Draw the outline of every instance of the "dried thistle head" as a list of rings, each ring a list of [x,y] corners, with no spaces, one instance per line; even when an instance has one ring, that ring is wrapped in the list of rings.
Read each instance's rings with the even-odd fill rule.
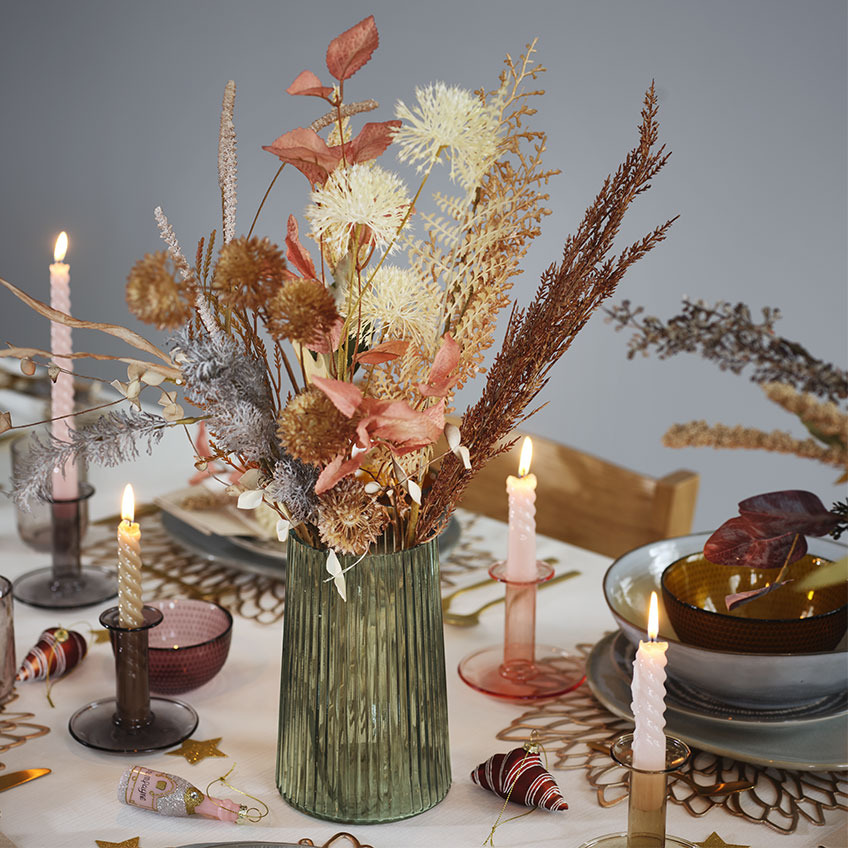
[[[318,510],[318,527],[322,541],[334,550],[354,554],[363,554],[377,540],[388,522],[388,512],[374,498],[366,493],[363,484],[353,477],[346,477],[340,481],[331,489],[320,496]]]
[[[315,465],[324,465],[348,449],[355,430],[354,422],[343,415],[322,391],[314,387],[310,387],[289,400],[279,416],[277,434],[280,442],[288,454],[303,462]]]
[[[333,294],[319,282],[307,279],[294,279],[285,283],[266,304],[267,316],[266,325],[269,332],[275,340],[290,339],[301,344],[308,344],[326,336],[339,318]]]
[[[222,247],[214,272],[213,285],[223,303],[231,307],[256,311],[267,303],[283,283],[286,270],[286,263],[279,248],[267,239],[241,237],[230,242]]]
[[[148,253],[132,267],[127,279],[126,292],[126,301],[131,312],[142,321],[155,325],[159,329],[174,329],[186,323],[190,313],[184,286],[176,277],[176,271],[165,250],[152,253]]]

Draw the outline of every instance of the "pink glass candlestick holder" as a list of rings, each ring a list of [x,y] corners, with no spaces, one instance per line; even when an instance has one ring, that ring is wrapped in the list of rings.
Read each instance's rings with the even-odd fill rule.
[[[628,832],[610,834],[596,838],[582,844],[579,848],[697,848],[692,843],[684,839],[666,834],[667,790],[667,775],[683,767],[692,753],[687,745],[677,738],[666,736],[666,760],[664,769],[648,770],[635,768],[633,764],[633,733],[628,733],[618,738],[611,747],[610,753],[614,761],[628,770],[630,778],[630,788],[628,804]]]
[[[52,552],[52,566],[28,572],[14,581],[13,592],[15,599],[33,606],[51,609],[68,609],[101,603],[117,594],[117,580],[114,572],[100,567],[81,565],[80,549],[86,521],[86,503],[94,492],[93,487],[84,482],[78,484],[78,496],[70,499],[49,499],[50,519],[49,535]]]
[[[573,656],[558,647],[537,644],[535,637],[536,602],[537,586],[551,579],[554,574],[553,567],[538,560],[536,579],[527,582],[510,580],[506,574],[506,562],[495,562],[489,571],[492,578],[505,584],[505,624],[503,645],[492,646],[468,655],[459,664],[459,674],[462,680],[476,690],[495,697],[518,701],[540,700],[559,696],[579,686],[585,679],[585,674]]]
[[[118,607],[112,607],[101,614],[100,621],[110,632],[115,656],[116,680],[116,697],[91,702],[74,713],[69,722],[69,731],[78,742],[93,748],[118,753],[135,753],[169,748],[189,737],[197,727],[198,717],[193,708],[178,700],[161,697],[149,697],[149,680],[148,630],[162,622],[162,612],[146,605],[143,609],[144,623],[138,627],[125,627],[120,624]]]

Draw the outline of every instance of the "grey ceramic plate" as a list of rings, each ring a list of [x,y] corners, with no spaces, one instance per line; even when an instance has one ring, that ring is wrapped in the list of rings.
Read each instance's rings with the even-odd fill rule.
[[[717,651],[686,644],[678,640],[665,614],[660,589],[660,578],[664,569],[680,557],[702,549],[709,534],[705,533],[654,542],[631,551],[617,559],[606,572],[603,585],[605,598],[620,629],[635,646],[645,635],[650,592],[655,589],[660,597],[660,636],[668,642],[668,675],[681,683],[708,693],[722,702],[755,709],[803,706],[829,696],[835,696],[848,689],[848,655],[844,643],[834,651],[809,654],[762,654]],[[829,539],[808,538],[811,553],[834,560],[846,555],[846,547]]]
[[[797,770],[840,770],[848,767],[848,723],[843,715],[802,724],[768,723],[753,725],[749,722],[737,725],[731,722],[718,722],[712,718],[681,713],[668,705],[666,712],[666,732],[675,735],[696,748],[745,762]],[[605,636],[594,646],[586,665],[587,681],[593,693],[606,708],[620,717],[632,719],[630,683],[630,673],[614,659],[614,640],[625,638],[617,633]]]
[[[176,542],[190,552],[207,560],[232,567],[280,578],[285,570],[285,547],[281,544],[268,544],[250,540],[249,544],[245,544],[243,540],[222,536],[205,534],[171,514],[163,510],[162,515],[163,527]],[[445,530],[439,538],[439,554],[444,558],[459,539],[461,530],[457,519],[452,516]]]

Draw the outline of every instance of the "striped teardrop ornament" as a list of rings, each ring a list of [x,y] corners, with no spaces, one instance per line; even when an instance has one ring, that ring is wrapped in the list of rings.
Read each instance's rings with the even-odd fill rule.
[[[59,678],[71,670],[85,657],[87,650],[87,642],[81,634],[61,627],[52,627],[43,631],[37,643],[27,654],[15,678],[17,682]]]
[[[496,754],[480,765],[470,774],[473,782],[505,799],[531,807],[537,807],[553,811],[568,810],[568,805],[564,799],[553,777],[543,766],[538,750],[533,749],[517,748],[505,754]]]

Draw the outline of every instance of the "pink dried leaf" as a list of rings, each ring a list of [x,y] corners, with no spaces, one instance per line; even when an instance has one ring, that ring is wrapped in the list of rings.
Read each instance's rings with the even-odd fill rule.
[[[432,364],[426,383],[418,383],[417,388],[425,397],[445,397],[450,389],[456,384],[459,378],[459,374],[455,373],[460,357],[460,348],[458,344],[450,335],[446,333]]]
[[[298,224],[294,216],[290,214],[287,224],[287,233],[285,241],[287,252],[287,261],[299,271],[302,277],[317,279],[316,271],[312,258],[300,241]]]
[[[315,493],[319,495],[335,486],[340,480],[359,469],[367,455],[367,451],[361,451],[355,456],[346,460],[343,455],[337,455],[321,472],[315,486]]]
[[[792,580],[784,580],[761,588],[727,595],[725,598],[726,610],[731,611],[769,593],[782,586],[792,582]]]
[[[344,322],[343,318],[338,318],[331,327],[329,333],[312,340],[305,346],[308,350],[322,354],[329,354],[338,350],[341,341]]]
[[[365,364],[374,365],[393,360],[404,354],[408,346],[408,342],[404,340],[390,340],[375,346],[369,350],[359,353],[354,356],[354,361]]]
[[[357,427],[361,444],[369,444],[371,439],[381,439],[389,443],[396,452],[405,453],[436,442],[443,431],[443,407],[441,411],[442,423],[438,422],[438,410],[433,409],[422,412],[412,409],[406,401],[398,400],[390,401],[365,398],[359,410],[364,414]]]
[[[331,97],[333,93],[333,88],[322,85],[320,79],[312,72],[308,70],[303,70],[296,78],[293,82],[286,90],[289,95],[296,95],[315,96],[331,102]]]
[[[341,413],[350,419],[364,403],[361,390],[355,385],[351,383],[330,378],[314,376],[312,380],[313,384],[321,390],[331,401]]]
[[[365,124],[355,138],[345,146],[345,156],[348,163],[361,163],[371,161],[379,157],[392,142],[395,130],[400,128],[402,122],[397,119],[383,122],[369,122]]]
[[[269,146],[264,145],[262,149],[274,154],[285,163],[291,164],[305,175],[313,185],[322,185],[341,160],[341,154],[331,150],[323,139],[312,129],[299,127],[280,136]]]
[[[340,81],[347,79],[351,76],[369,61],[374,51],[379,46],[379,38],[374,18],[372,14],[344,32],[330,43],[327,50],[326,59],[327,66],[331,74]]]

